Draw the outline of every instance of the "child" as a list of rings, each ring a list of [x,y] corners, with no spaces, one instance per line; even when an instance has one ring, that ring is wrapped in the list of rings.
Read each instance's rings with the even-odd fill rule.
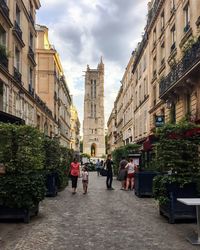
[[[88,177],[89,175],[86,167],[83,168],[82,176],[83,190],[84,191],[83,194],[86,194],[87,193],[88,185]]]

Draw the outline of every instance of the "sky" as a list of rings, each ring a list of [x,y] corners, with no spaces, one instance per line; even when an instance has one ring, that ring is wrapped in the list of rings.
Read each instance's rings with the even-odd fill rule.
[[[112,110],[122,79],[124,73],[132,52],[140,41],[145,28],[147,13],[147,4],[149,0],[40,0],[42,6],[37,13],[37,23],[49,27],[49,37],[50,43],[54,45],[61,58],[61,61],[70,91],[70,94],[73,95],[73,102],[78,111],[81,124],[83,120],[84,86],[84,73],[88,63],[91,68],[96,68],[102,55],[105,68],[105,122],[106,124]]]

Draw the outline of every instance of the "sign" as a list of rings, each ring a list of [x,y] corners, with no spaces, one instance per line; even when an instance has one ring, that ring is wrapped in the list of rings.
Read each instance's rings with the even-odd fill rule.
[[[158,127],[162,127],[164,125],[165,121],[164,116],[162,115],[158,116],[156,116],[155,119],[155,126]]]

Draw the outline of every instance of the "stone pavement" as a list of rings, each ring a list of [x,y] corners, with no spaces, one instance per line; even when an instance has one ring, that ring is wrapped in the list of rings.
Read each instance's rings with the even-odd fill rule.
[[[97,177],[95,172],[90,174],[89,191],[87,195],[82,195],[82,184],[80,180],[77,195],[72,195],[69,187],[54,198],[47,198],[41,203],[39,215],[31,220],[31,224],[17,223],[0,223],[0,250],[92,250],[164,250],[187,250],[200,249],[200,247],[194,247],[185,240],[185,236],[190,232],[196,228],[194,224],[177,224],[171,225],[163,218],[159,216],[157,205],[153,199],[147,198],[142,199],[135,197],[134,193],[130,191],[120,191],[120,182],[114,181],[113,185],[116,189],[112,191],[105,190],[105,177]]]

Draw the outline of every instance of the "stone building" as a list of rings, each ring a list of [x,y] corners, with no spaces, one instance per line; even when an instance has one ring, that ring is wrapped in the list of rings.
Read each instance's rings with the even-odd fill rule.
[[[132,116],[134,126],[133,143],[142,143],[150,138],[153,134],[157,125],[158,118],[161,118],[164,123],[169,122],[175,123],[185,118],[193,122],[200,123],[200,75],[199,77],[200,68],[200,1],[192,0],[151,0],[148,5],[148,17],[147,22],[142,40],[138,45],[134,52],[134,60],[132,70],[132,87],[129,94],[133,96],[132,102],[133,108]],[[126,88],[122,85],[117,96],[114,106],[116,107],[116,134],[119,135],[124,131],[120,124],[125,117],[121,107],[126,107],[126,96],[122,102],[120,96],[125,96]],[[122,144],[115,141],[115,146],[119,146]],[[127,75],[127,68],[124,74]]]
[[[45,102],[48,107],[52,112],[55,123],[55,127],[56,135],[59,137],[61,145],[65,146],[70,148],[71,132],[71,128],[70,123],[71,115],[70,111],[72,102],[70,94],[64,74],[61,62],[58,54],[54,46],[50,44],[48,37],[48,28],[41,25],[36,25],[37,35],[36,60],[37,64],[36,85],[36,92],[39,97]],[[51,133],[53,128],[48,124],[46,124],[47,128]],[[40,123],[41,117],[37,116],[38,123]]]
[[[73,149],[76,153],[80,153],[80,122],[78,117],[78,113],[76,107],[73,105],[71,105],[71,124],[70,122],[71,130],[71,147],[69,148]]]
[[[131,56],[127,66],[125,72],[121,81],[121,83],[123,87],[122,97],[123,99],[123,109],[122,107],[123,113],[123,124],[122,129],[123,141],[125,145],[133,142],[135,137],[134,132],[134,107],[133,96],[134,94],[132,90],[134,86],[133,85],[133,78],[132,71],[134,60],[134,52]]]
[[[36,69],[35,51],[36,39],[35,20],[36,12],[40,7],[40,0],[20,1],[8,1],[2,0],[0,6],[0,107],[1,117],[8,115],[13,117],[21,118],[26,124],[37,127],[37,116],[43,117],[43,120],[40,125],[40,130],[45,133],[45,121],[53,126],[54,121],[51,110],[46,105],[35,93],[35,75]]]
[[[114,149],[115,149],[116,127],[116,111],[114,107],[109,117],[107,124],[107,153],[110,154],[111,154]]]
[[[104,110],[104,65],[102,59],[98,65],[97,69],[91,69],[88,65],[85,75],[85,86],[84,109],[83,133],[83,153],[86,153],[94,157],[102,157],[105,153],[105,145]]]
[[[123,135],[122,131],[123,125],[124,116],[123,111],[123,86],[122,84],[120,88],[114,104],[114,107],[116,111],[116,120],[115,124],[116,128],[115,135],[115,146],[116,148],[120,147],[124,145],[123,139]]]

